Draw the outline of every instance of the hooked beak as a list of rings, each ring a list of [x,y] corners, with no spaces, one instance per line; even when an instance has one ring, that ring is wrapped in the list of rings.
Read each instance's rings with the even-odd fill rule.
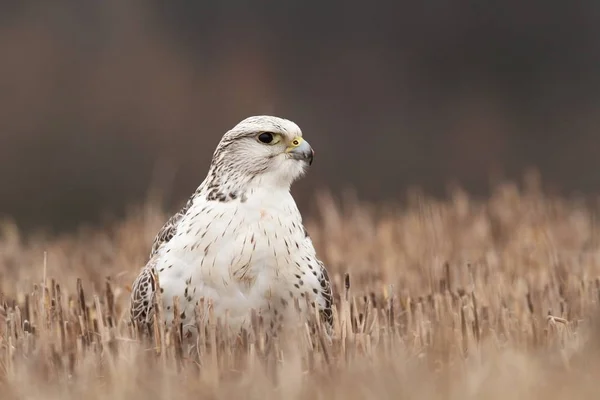
[[[310,165],[312,164],[314,156],[314,152],[312,148],[307,141],[306,141],[301,137],[297,137],[292,140],[291,145],[286,148],[285,152],[291,156],[291,158],[299,160],[304,160]]]

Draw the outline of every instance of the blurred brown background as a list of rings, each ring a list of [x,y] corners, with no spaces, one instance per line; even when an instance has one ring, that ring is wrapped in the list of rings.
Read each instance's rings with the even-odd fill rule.
[[[457,181],[475,194],[488,191],[490,175],[501,171],[506,177],[520,177],[526,167],[538,167],[544,181],[566,192],[594,193],[600,189],[599,125],[600,75],[600,1],[505,0],[492,2],[427,0],[419,2],[234,1],[105,1],[77,0],[50,2],[4,1],[0,2],[0,214],[12,216],[22,227],[49,226],[60,230],[95,221],[105,212],[120,215],[127,205],[144,201],[152,185],[166,195],[167,207],[178,206],[202,180],[221,134],[248,115],[269,113],[297,121],[317,152],[312,171],[293,190],[301,203],[307,204],[314,190],[356,188],[361,199],[387,200],[402,196],[412,184],[442,196],[448,182]]]

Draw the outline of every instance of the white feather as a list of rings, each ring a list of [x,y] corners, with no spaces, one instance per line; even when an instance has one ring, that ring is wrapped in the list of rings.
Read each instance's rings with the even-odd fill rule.
[[[319,282],[311,272],[307,274],[298,266],[306,263],[306,259],[316,259],[315,250],[303,231],[301,216],[289,191],[259,188],[244,202],[207,202],[200,198],[195,201],[179,225],[177,234],[159,251],[157,267],[160,285],[164,290],[163,297],[166,307],[172,306],[172,298],[183,294],[188,280],[188,294],[192,301],[180,297],[180,309],[185,312],[184,325],[192,323],[196,302],[202,298],[213,303],[214,314],[223,318],[228,311],[228,324],[235,329],[249,323],[251,309],[262,311],[270,309],[270,303],[290,298],[290,292],[297,293],[295,274],[303,273],[306,291],[313,295],[312,288],[319,288]],[[173,314],[167,312],[167,321],[172,320]]]
[[[197,306],[203,298],[206,307],[211,302],[215,316],[226,319],[232,329],[248,326],[253,310],[261,314],[267,323],[273,322],[276,309],[283,314],[285,306],[297,299],[302,310],[306,299],[330,316],[331,294],[326,272],[317,258],[313,245],[302,224],[302,217],[290,192],[290,184],[305,172],[307,161],[292,158],[284,149],[303,134],[294,122],[272,117],[252,117],[239,124],[225,135],[215,153],[209,174],[181,213],[172,222],[168,222],[156,239],[151,259],[146,268],[155,268],[161,289],[166,322],[170,323],[174,317],[173,297],[179,297],[179,310],[185,333],[194,331]],[[139,280],[132,296],[132,315],[149,315],[151,289],[148,280]],[[257,142],[255,135],[265,131],[282,135],[282,142],[273,146]],[[311,149],[306,142],[304,149]]]

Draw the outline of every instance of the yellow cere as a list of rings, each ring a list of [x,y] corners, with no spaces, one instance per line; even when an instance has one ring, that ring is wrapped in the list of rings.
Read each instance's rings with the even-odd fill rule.
[[[299,146],[303,141],[303,138],[298,136],[299,137],[296,137],[292,140],[290,145],[286,150],[286,152],[288,152]]]

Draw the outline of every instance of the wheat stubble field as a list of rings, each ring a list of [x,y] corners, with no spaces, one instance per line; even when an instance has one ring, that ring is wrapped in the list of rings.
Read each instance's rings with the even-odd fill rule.
[[[129,285],[146,259],[152,238],[167,216],[152,204],[132,210],[124,220],[112,223],[102,230],[83,230],[67,236],[49,237],[39,234],[25,239],[14,225],[4,222],[0,236],[0,399],[186,399],[190,398],[323,399],[403,398],[410,399],[531,399],[596,398],[600,371],[599,331],[594,320],[600,298],[600,238],[596,221],[596,205],[544,195],[534,185],[524,189],[510,183],[497,186],[489,198],[477,201],[457,190],[447,202],[413,195],[402,205],[377,208],[351,200],[336,202],[326,195],[318,197],[320,213],[306,224],[335,285],[335,336],[330,343],[304,325],[290,327],[273,346],[266,347],[259,323],[235,340],[225,339],[222,321],[204,318],[197,359],[182,353],[176,329],[160,329],[152,341],[138,337],[126,321]]]

